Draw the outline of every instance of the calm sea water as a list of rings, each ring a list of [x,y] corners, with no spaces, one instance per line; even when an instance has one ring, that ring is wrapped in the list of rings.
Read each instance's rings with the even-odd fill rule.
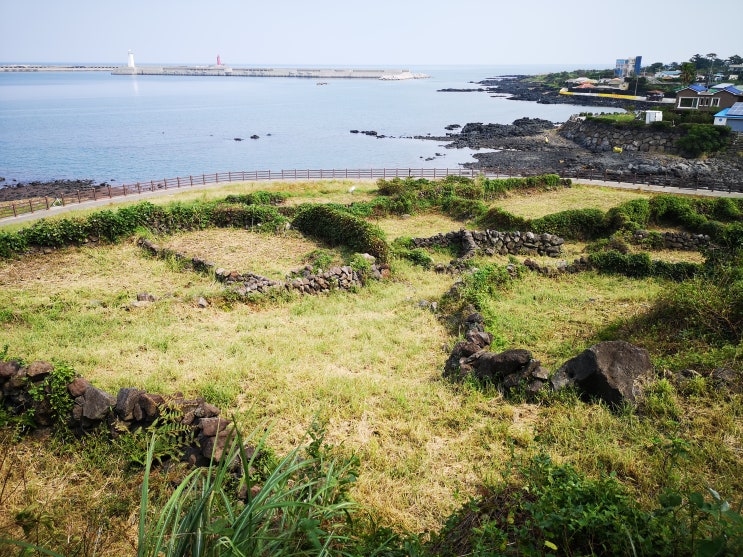
[[[443,93],[437,89],[476,87],[472,83],[492,76],[517,73],[529,74],[570,68],[544,67],[414,67],[410,70],[431,75],[429,79],[398,81],[338,79],[320,87],[312,79],[137,76],[113,76],[104,72],[0,73],[0,174],[7,182],[19,181],[84,178],[122,183],[226,171],[338,168],[451,167],[473,161],[470,150],[445,149],[440,142],[411,139],[415,135],[445,135],[445,125],[471,122],[508,123],[525,115],[561,122],[580,109],[572,105],[546,105],[496,98],[484,93]],[[372,130],[390,137],[382,139],[349,132],[353,129]]]

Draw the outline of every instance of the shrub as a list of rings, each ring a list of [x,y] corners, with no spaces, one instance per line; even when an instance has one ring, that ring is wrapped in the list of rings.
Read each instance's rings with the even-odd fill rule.
[[[605,236],[607,232],[604,213],[597,209],[574,209],[551,214],[531,221],[531,228],[534,232],[554,234],[567,239],[584,240]]]
[[[731,128],[727,126],[719,126],[704,124],[683,124],[687,131],[685,135],[676,141],[676,146],[680,149],[687,155],[693,157],[698,157],[704,154],[716,152],[726,147],[729,141]]]
[[[220,204],[214,207],[211,217],[213,226],[224,227],[237,227],[273,231],[284,226],[287,221],[274,207],[263,205],[225,204]]]
[[[498,207],[493,207],[478,219],[478,224],[487,229],[503,231],[512,231],[516,230],[523,231],[528,230],[530,226],[529,221],[519,216],[514,215]]]
[[[28,243],[26,239],[22,234],[7,232],[0,230],[0,258],[10,258],[14,256],[19,255],[28,249]]]
[[[606,219],[608,230],[619,230],[625,228],[643,228],[647,226],[650,216],[650,205],[647,199],[637,199],[631,200],[609,210],[606,214]]]
[[[450,216],[458,220],[465,220],[483,215],[487,211],[487,207],[483,202],[478,199],[470,199],[453,196],[444,199],[442,205],[443,211]]]
[[[380,228],[352,215],[324,205],[315,205],[309,204],[301,207],[294,219],[293,226],[304,233],[321,239],[327,242],[332,246],[344,245],[353,250],[362,253],[366,252],[376,257],[379,262],[384,263],[388,261],[389,255],[389,248],[385,239],[384,233]]]
[[[288,194],[281,192],[275,192],[258,191],[247,194],[236,194],[228,195],[224,200],[225,203],[233,204],[236,203],[248,205],[277,205],[282,203],[288,198]]]
[[[591,266],[603,273],[615,273],[637,278],[646,277],[652,275],[652,261],[647,253],[629,254],[623,254],[614,250],[591,253],[588,257]]]
[[[655,311],[675,321],[677,325],[687,329],[711,342],[730,342],[739,343],[743,338],[743,281],[735,269],[719,269],[712,277],[698,275],[688,280],[668,287],[660,294],[655,303]]]
[[[714,200],[713,205],[713,210],[712,215],[716,220],[724,222],[731,222],[740,221],[743,216],[740,200],[736,200],[729,198],[721,197]]]
[[[708,489],[711,500],[698,492],[667,491],[660,498],[657,506],[650,511],[643,510],[628,494],[625,488],[610,474],[594,479],[585,477],[568,464],[557,465],[546,455],[541,454],[515,468],[521,482],[494,488],[484,488],[482,497],[471,500],[449,518],[442,529],[425,548],[429,554],[449,557],[464,555],[592,555],[600,556],[633,555],[734,555],[743,550],[743,517],[714,490]]]

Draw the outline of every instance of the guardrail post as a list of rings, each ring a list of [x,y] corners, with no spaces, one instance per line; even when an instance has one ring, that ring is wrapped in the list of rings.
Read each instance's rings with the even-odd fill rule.
[[[94,201],[97,201],[97,197],[96,188],[93,188],[93,197]]]
[[[136,183],[138,194],[141,194],[141,186],[139,182]]]
[[[49,209],[49,205],[48,198],[46,195],[44,198],[45,199],[46,207],[47,211]]]
[[[17,213],[16,208],[14,203],[12,203],[11,206],[13,211],[14,217],[17,217]]]
[[[80,195],[80,191],[78,188],[77,193],[78,204],[79,203],[81,203]]]
[[[112,198],[112,193],[110,185],[107,185],[109,196],[109,198]]]
[[[35,212],[33,210],[33,205],[31,200],[29,198],[29,203],[30,211],[31,213]]]
[[[180,177],[175,178],[177,179],[177,188],[180,188],[181,186],[180,181]]]
[[[190,175],[189,177],[190,183],[191,188],[194,185],[193,180],[193,176]]]

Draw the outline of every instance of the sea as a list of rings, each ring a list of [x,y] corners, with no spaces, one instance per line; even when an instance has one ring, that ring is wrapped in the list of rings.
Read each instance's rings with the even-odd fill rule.
[[[516,101],[482,92],[444,92],[440,89],[475,89],[479,80],[506,75],[526,75],[574,69],[579,66],[542,65],[504,66],[434,66],[404,67],[412,72],[428,74],[430,78],[393,81],[358,79],[330,79],[321,81],[305,78],[126,76],[100,72],[0,72],[0,179],[0,185],[64,179],[82,179],[119,184],[212,173],[263,170],[388,168],[456,168],[474,160],[470,149],[448,149],[442,141],[414,139],[414,136],[445,136],[447,125],[474,122],[508,124],[521,117],[538,117],[561,123],[577,112],[593,110],[589,107]],[[377,136],[350,131],[376,131]]]

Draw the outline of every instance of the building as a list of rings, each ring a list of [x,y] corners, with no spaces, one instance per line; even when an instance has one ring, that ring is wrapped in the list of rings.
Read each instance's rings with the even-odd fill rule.
[[[632,58],[622,59],[617,59],[615,69],[615,77],[625,78],[631,76],[638,76],[640,72],[642,56],[637,56]]]
[[[726,125],[732,128],[732,130],[743,134],[743,102],[737,102],[732,107],[726,108],[715,114],[714,124],[724,126]]]
[[[702,85],[694,84],[686,87],[678,91],[676,95],[676,103],[675,107],[678,109],[699,110],[711,110],[732,107],[736,102],[743,101],[743,92],[732,86],[728,86],[724,88],[708,88]]]

